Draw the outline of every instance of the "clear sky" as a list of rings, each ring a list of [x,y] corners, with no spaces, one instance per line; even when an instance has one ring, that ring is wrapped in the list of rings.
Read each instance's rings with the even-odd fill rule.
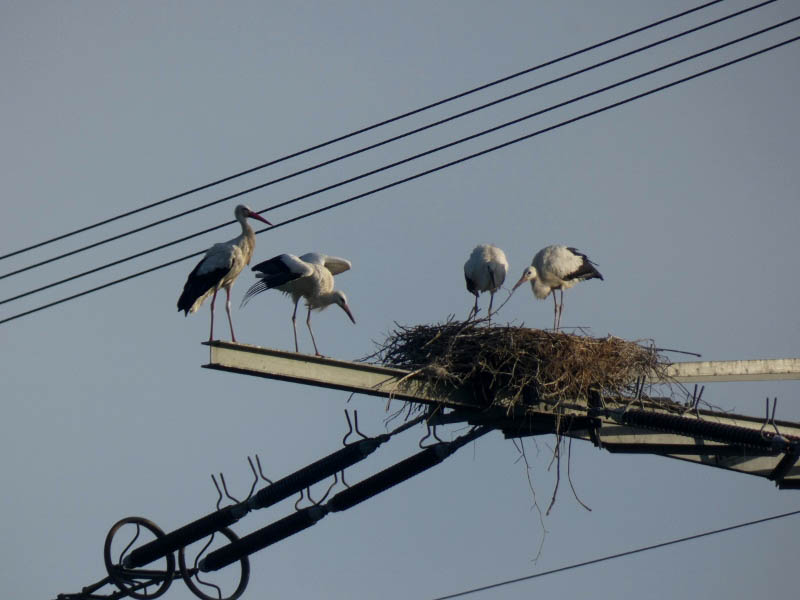
[[[464,288],[462,265],[476,243],[501,245],[511,262],[510,288],[539,247],[562,242],[587,252],[606,277],[568,291],[562,325],[699,352],[707,360],[785,357],[800,355],[797,265],[800,183],[797,159],[800,44],[796,44],[258,237],[255,260],[312,250],[349,258],[354,269],[336,278],[358,319],[355,326],[335,307],[313,317],[320,351],[341,360],[368,355],[392,327],[466,316],[473,299]],[[1,2],[0,7],[0,180],[3,184],[2,254],[203,184],[534,65],[699,4],[695,1],[403,2]],[[0,588],[5,598],[53,598],[103,578],[102,546],[107,530],[121,517],[142,514],[169,531],[212,510],[217,499],[208,474],[223,471],[235,494],[250,486],[246,456],[258,452],[268,475],[280,477],[340,447],[348,394],[200,369],[207,360],[208,307],[185,319],[174,306],[194,259],[1,325],[3,389],[0,425]],[[418,478],[253,556],[249,597],[426,599],[797,508],[800,491],[779,491],[767,480],[656,457],[612,455],[581,442],[572,444],[572,479],[588,513],[563,485],[543,531],[515,445],[494,432]],[[800,520],[796,517],[478,594],[474,598],[554,597],[635,598],[792,596]],[[576,96],[800,14],[798,2],[781,0],[753,13],[408,139],[248,195],[243,200],[257,210]],[[755,3],[728,0],[697,14],[384,128],[79,236],[0,262],[0,275],[539,83]],[[796,22],[764,36],[373,177],[265,214],[275,223],[558,122],[796,35]],[[235,200],[0,282],[2,299],[233,219]],[[233,238],[239,229],[230,227],[0,307],[1,319]],[[262,294],[241,311],[237,305],[253,276],[246,271],[234,288],[234,318],[240,342],[291,350],[291,302],[276,293]],[[779,397],[778,418],[800,421],[797,383],[712,384],[703,397],[722,408],[759,415],[766,396]],[[548,328],[553,308],[522,288],[501,311],[500,320]],[[526,442],[538,503],[546,505],[553,491],[550,437]],[[347,476],[356,480],[415,452],[420,430],[399,437]],[[383,431],[384,401],[356,396],[362,428],[371,435]],[[290,501],[246,517],[233,528],[241,535],[293,511]],[[193,597],[178,581],[166,597],[177,600]],[[216,332],[229,339],[221,303]],[[301,350],[311,350],[306,330],[299,327]]]

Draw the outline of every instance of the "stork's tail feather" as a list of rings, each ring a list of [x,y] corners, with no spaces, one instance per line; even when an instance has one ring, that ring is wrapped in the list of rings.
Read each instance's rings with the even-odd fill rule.
[[[478,296],[477,290],[475,285],[471,278],[465,274],[466,286],[468,292],[474,295]]]
[[[262,279],[253,284],[246,292],[244,296],[240,305],[240,308],[243,308],[249,301],[252,297],[271,288],[267,283],[267,282]]]
[[[585,264],[581,271],[579,272],[578,276],[582,280],[586,280],[596,278],[601,280],[605,280],[603,276],[595,267],[593,263]]]
[[[605,280],[604,279],[603,275],[598,271],[594,262],[588,260],[588,266],[590,270],[590,275],[586,279],[597,278],[601,280]]]
[[[205,294],[208,288],[203,289],[204,286],[191,285],[188,281],[177,303],[177,307],[178,311],[184,311],[186,317],[188,316],[197,300]]]

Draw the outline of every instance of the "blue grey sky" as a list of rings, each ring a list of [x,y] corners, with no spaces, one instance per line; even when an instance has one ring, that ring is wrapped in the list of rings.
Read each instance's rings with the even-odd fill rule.
[[[313,250],[349,258],[354,268],[336,279],[348,296],[358,325],[335,308],[314,316],[316,339],[324,355],[350,360],[369,354],[392,327],[466,316],[473,300],[464,287],[462,265],[476,243],[496,243],[511,262],[510,287],[540,247],[560,242],[586,250],[606,277],[568,291],[562,325],[698,352],[707,360],[798,357],[797,264],[800,178],[797,162],[800,45],[796,44],[258,237],[254,260]],[[1,254],[192,188],[512,73],[697,5],[691,1],[407,2],[2,2],[0,6],[0,177],[4,189]],[[111,524],[127,515],[144,515],[169,531],[212,510],[216,497],[208,474],[223,471],[236,494],[250,486],[246,455],[259,452],[267,474],[278,478],[338,448],[346,428],[342,410],[355,407],[368,434],[383,431],[384,401],[336,392],[206,370],[209,308],[185,319],[174,306],[194,259],[2,325],[3,416],[0,420],[3,492],[0,496],[0,587],[7,598],[53,598],[103,578],[102,543]],[[610,455],[585,443],[572,443],[572,479],[588,513],[564,484],[543,529],[514,445],[494,432],[418,478],[253,556],[249,597],[425,599],[798,508],[798,492],[780,491],[763,479],[655,457]],[[765,592],[788,596],[796,589],[793,567],[800,522],[796,517],[478,594],[486,599],[591,595],[593,599],[698,597],[744,598]],[[257,210],[537,110],[800,14],[798,2],[781,0],[748,15],[394,144],[248,195],[244,200]],[[686,18],[384,128],[79,236],[0,262],[0,275],[539,83],[755,3],[728,0]],[[799,34],[796,22],[764,36],[402,167],[266,214],[275,223],[536,130]],[[0,282],[3,299],[232,219],[236,200]],[[262,294],[241,311],[237,306],[253,276],[246,271],[234,287],[234,319],[241,342],[292,349],[291,302],[276,293]],[[233,226],[1,307],[1,319],[233,238],[239,231]],[[726,410],[760,415],[765,396],[779,397],[778,418],[800,421],[797,382],[712,384],[703,397]],[[502,309],[500,320],[544,328],[551,325],[552,306],[522,289]],[[526,442],[538,504],[547,506],[556,478],[548,468],[553,439]],[[414,452],[421,433],[415,429],[394,441],[348,475],[353,482]],[[247,533],[293,511],[289,501],[241,520],[233,529]],[[178,581],[166,597],[177,600],[193,597]],[[216,332],[229,339],[221,303]],[[305,329],[299,327],[301,350],[312,349]]]

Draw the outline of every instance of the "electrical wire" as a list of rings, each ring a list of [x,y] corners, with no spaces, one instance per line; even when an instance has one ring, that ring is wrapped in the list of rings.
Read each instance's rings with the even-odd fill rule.
[[[546,67],[615,42],[688,15],[724,1],[725,0],[713,0],[698,6],[656,21],[583,48],[470,89],[348,133],[242,171],[152,203],[51,238],[0,256],[0,261],[20,254],[107,224],[218,185],[325,147],[442,105]]]
[[[742,523],[722,528],[671,540],[619,553],[537,573],[480,587],[475,588],[452,594],[435,598],[434,600],[448,600],[477,592],[484,591],[565,571],[635,554],[718,534],[738,529],[800,514],[800,510],[789,512]]]
[[[257,234],[307,218],[410,181],[414,180],[475,158],[518,143],[623,105],[698,78],[798,41],[800,36],[796,36],[783,41],[682,78],[599,108],[525,135],[412,175],[312,211],[300,215],[277,224],[273,227],[257,230]],[[111,286],[166,267],[202,254],[206,251],[202,250],[191,254],[73,295],[0,320],[0,325]]]
[[[308,198],[390,169],[434,153],[497,131],[551,111],[607,91],[661,71],[697,58],[800,20],[798,16],[724,43],[606,86],[496,126],[433,148],[372,170],[301,195],[277,204],[258,212],[261,214]],[[0,301],[0,305],[8,303],[45,290],[129,261],[235,223],[235,221],[229,221],[204,230],[129,256],[105,264],[51,283],[18,294]]]
[[[763,7],[778,0],[766,0],[759,3],[632,50],[514,93],[397,135],[307,167],[235,193],[104,239],[1,275],[0,280],[31,270],[123,238],[239,197],[363,153],[480,111],[500,104],[625,58],[726,21]],[[262,213],[284,205],[280,204],[261,211]],[[218,226],[222,227],[235,222],[231,221]]]

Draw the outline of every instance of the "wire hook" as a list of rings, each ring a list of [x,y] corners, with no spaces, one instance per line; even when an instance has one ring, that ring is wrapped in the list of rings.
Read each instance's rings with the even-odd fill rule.
[[[424,441],[431,437],[433,437],[437,442],[442,443],[445,441],[439,438],[436,432],[437,425],[430,426],[432,425],[430,423],[426,423],[427,432],[425,436],[419,441],[419,447],[423,449],[430,447],[434,445],[434,443],[427,444],[423,444]]]
[[[218,493],[218,499],[216,503],[216,509],[220,511],[220,508],[223,497],[222,491],[220,487],[214,474],[212,472],[211,477],[215,487]]]
[[[193,577],[202,585],[213,588],[216,590],[218,598],[222,599],[222,592],[221,588],[212,582],[204,581],[200,576],[200,569],[197,567],[201,558],[212,544],[217,533],[212,533],[207,543],[203,547],[194,559]]]
[[[642,375],[642,377],[637,377],[635,384],[635,400],[638,401],[641,408],[644,409],[644,405],[642,397],[643,392],[645,384],[645,379]]]
[[[249,455],[247,458],[249,465],[254,477],[254,480],[252,484],[248,494],[245,500],[249,500],[252,496],[256,486],[258,484],[259,478],[258,474],[255,468],[253,461]]]
[[[775,422],[775,416],[777,405],[777,396],[773,400],[773,407],[770,419],[772,426],[775,431],[775,434],[778,438],[783,439]]]
[[[361,432],[359,429],[358,422],[358,414],[357,410],[354,410],[355,432],[363,438],[361,439],[369,439],[369,437]]]
[[[769,396],[766,397],[764,408],[765,412],[764,417],[764,423],[762,423],[761,428],[758,432],[764,440],[768,439],[764,433],[764,429],[770,421],[769,416]],[[773,408],[772,414],[774,418],[775,415],[775,410]]]
[[[700,389],[699,393],[694,398],[693,408],[696,417],[700,420],[701,418],[699,411],[699,406],[704,390],[705,386],[703,385]],[[694,392],[697,392],[697,384],[695,384]]]
[[[226,496],[235,503],[238,504],[240,503],[239,500],[234,497],[230,494],[225,481],[224,475],[221,471],[219,474],[225,496]]]
[[[308,499],[314,506],[318,506],[324,502],[338,482],[338,477],[335,472],[333,482],[327,489],[325,493],[320,500],[316,501],[312,498],[310,490],[310,486],[306,488],[306,494]]]
[[[259,474],[262,479],[271,485],[273,481],[264,475],[262,469],[260,459],[257,453],[255,456]]]
[[[344,446],[348,446],[347,440],[349,436],[353,433],[353,428],[347,408],[344,412],[347,422],[348,427],[348,431],[342,439],[342,443]]]
[[[302,488],[300,491],[300,496],[294,505],[295,510],[298,511],[300,510],[299,506],[302,501],[303,501],[304,497],[304,491]]]
[[[358,411],[356,410],[353,411],[354,419],[354,426],[350,418],[348,411],[345,408],[345,416],[347,421],[348,427],[348,431],[345,435],[342,440],[342,445],[347,446],[357,442],[352,442],[348,444],[347,440],[354,432],[361,436],[362,439],[369,439],[369,437],[364,434],[359,430],[358,421]]]
[[[131,547],[132,547],[135,541],[139,538],[141,529],[139,523],[136,523],[136,533],[133,538],[128,544],[122,551],[119,556],[118,564],[122,564],[123,558]]]
[[[326,492],[318,504],[324,502],[327,498],[338,482],[338,474],[334,472],[334,479],[333,483],[329,486]]]

